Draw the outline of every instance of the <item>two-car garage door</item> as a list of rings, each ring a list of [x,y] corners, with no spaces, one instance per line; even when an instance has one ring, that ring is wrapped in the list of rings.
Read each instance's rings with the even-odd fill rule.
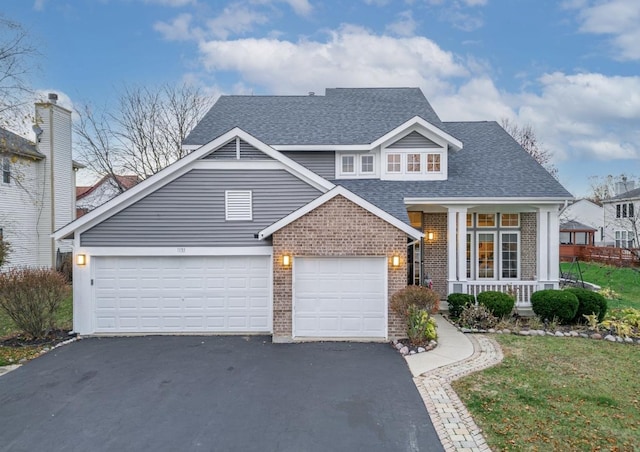
[[[272,330],[271,299],[271,271],[270,256],[190,256],[108,257],[94,257],[95,333],[141,333],[222,332],[268,333]]]

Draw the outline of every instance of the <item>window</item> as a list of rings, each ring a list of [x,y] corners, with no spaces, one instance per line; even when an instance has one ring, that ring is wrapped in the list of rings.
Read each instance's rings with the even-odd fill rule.
[[[518,234],[514,233],[501,233],[501,249],[502,253],[501,258],[501,278],[506,279],[518,279]]]
[[[411,226],[419,230],[422,230],[422,221],[423,213],[418,211],[409,211],[408,214]]]
[[[495,227],[496,225],[496,214],[486,214],[479,213],[477,216],[478,227]]]
[[[11,173],[10,158],[8,157],[2,157],[2,179],[3,183],[8,184],[10,183],[11,177]]]
[[[229,191],[225,191],[225,219],[229,221],[252,221],[252,191]]]
[[[362,155],[361,158],[361,173],[373,173],[374,171],[374,156],[372,155]]]
[[[616,206],[616,218],[621,218],[621,206],[622,205],[618,204]]]
[[[634,248],[634,236],[633,231],[617,230],[615,233],[615,247],[620,248]]]
[[[471,274],[472,252],[473,247],[472,240],[472,234],[468,233],[467,235],[466,248],[466,274],[468,279],[471,279]]]
[[[518,227],[519,225],[519,214],[515,213],[510,213],[506,214],[501,214],[501,226],[504,227]]]
[[[627,204],[622,204],[622,216],[623,218],[627,218]]]
[[[560,232],[560,243],[563,244],[572,244],[571,241],[571,233],[569,232]]]
[[[634,205],[633,203],[629,203],[628,208],[628,216],[629,218],[633,218],[634,216]]]
[[[342,160],[341,171],[344,174],[355,174],[355,157],[350,155],[348,156],[342,156]]]
[[[472,227],[473,225],[473,214],[467,213],[466,216],[466,226],[468,227]]]
[[[387,172],[392,173],[400,173],[401,171],[401,155],[399,154],[388,154],[387,157]]]
[[[440,154],[427,154],[427,172],[440,172],[441,168],[440,159],[441,158]]]
[[[478,233],[478,278],[494,279],[495,275],[494,269],[495,267],[495,260],[494,256],[495,252],[494,248],[495,244],[495,233]]]
[[[419,154],[408,154],[407,157],[407,172],[412,173],[417,173],[421,172],[421,155]]]

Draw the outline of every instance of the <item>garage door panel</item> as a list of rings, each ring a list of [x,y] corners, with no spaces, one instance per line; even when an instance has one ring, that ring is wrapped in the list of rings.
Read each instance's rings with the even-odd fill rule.
[[[95,257],[95,320],[96,332],[118,333],[147,332],[271,332],[270,258],[266,256],[190,256],[183,257]]]
[[[387,269],[386,258],[352,257],[335,257],[331,258],[311,257],[301,257],[294,260],[294,337],[328,337],[344,338],[355,337],[386,337],[386,320],[387,300],[386,287]]]

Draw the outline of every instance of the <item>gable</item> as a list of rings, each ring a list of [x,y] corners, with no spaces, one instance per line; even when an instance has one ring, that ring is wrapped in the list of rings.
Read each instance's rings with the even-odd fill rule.
[[[391,149],[402,148],[410,149],[423,148],[440,148],[441,146],[428,138],[421,134],[416,131],[414,131],[402,138],[396,141],[387,147]]]
[[[208,160],[241,160],[245,159],[274,160],[263,152],[240,138],[236,137],[236,138],[202,158]]]

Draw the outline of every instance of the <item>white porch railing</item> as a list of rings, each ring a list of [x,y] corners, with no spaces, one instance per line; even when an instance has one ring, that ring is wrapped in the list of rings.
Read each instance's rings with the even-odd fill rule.
[[[479,293],[487,291],[498,291],[515,295],[516,307],[531,307],[530,301],[531,295],[541,287],[538,281],[466,281],[466,292],[471,295],[477,296]]]

